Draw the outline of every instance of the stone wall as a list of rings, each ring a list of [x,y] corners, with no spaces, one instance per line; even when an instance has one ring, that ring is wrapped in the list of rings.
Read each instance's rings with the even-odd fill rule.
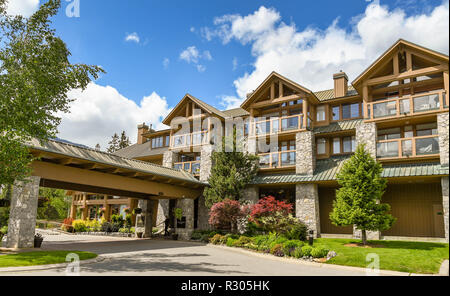
[[[314,173],[316,163],[315,152],[315,137],[312,131],[305,131],[296,134],[296,173],[304,175],[313,175]]]
[[[444,218],[445,236],[447,242],[449,242],[449,177],[447,176],[441,178],[442,192]]]
[[[449,114],[447,111],[446,113],[442,113],[437,115],[437,120],[439,139],[440,159],[441,165],[448,165],[449,163]]]
[[[192,199],[178,199],[177,202],[176,206],[177,208],[181,208],[183,212],[183,217],[186,217],[186,227],[184,228],[177,228],[176,226],[176,232],[179,236],[180,239],[185,240],[189,240],[194,229],[194,200]],[[177,224],[175,220],[175,222],[175,227]]]
[[[315,184],[296,184],[296,216],[299,220],[307,225],[308,229],[314,231],[314,237],[320,237],[320,224],[319,205],[318,186]]]
[[[206,230],[210,229],[210,226],[208,221],[209,219],[209,213],[210,211],[208,207],[206,207],[205,202],[205,198],[202,194],[199,198],[198,205],[198,212],[197,229],[200,230]]]
[[[155,200],[140,199],[138,202],[138,208],[142,208],[142,214],[139,214],[143,216],[144,216],[144,220],[143,235],[144,238],[151,237],[152,233],[153,226],[153,217],[156,213],[152,212],[155,206],[155,204],[159,201]],[[138,225],[136,225],[136,231],[140,230],[139,229]],[[139,220],[138,216],[136,219]]]
[[[178,153],[171,151],[165,151],[163,155],[163,159],[162,166],[166,167],[173,168],[173,164],[178,161]]]
[[[246,201],[250,203],[248,204],[256,204],[259,200],[259,188],[256,186],[247,186],[242,192],[241,202]]]
[[[376,124],[374,123],[360,123],[356,128],[356,144],[358,145],[364,143],[365,145],[366,151],[368,151],[373,158],[376,159],[376,147],[377,131]]]
[[[209,177],[211,173],[212,163],[212,158],[213,146],[211,145],[203,145],[201,148],[201,152],[200,171],[200,181],[207,182]]]
[[[165,221],[169,216],[169,200],[167,199],[162,199],[158,200],[158,207],[156,223],[155,227],[157,227],[160,229],[164,229],[165,225],[164,223]]]
[[[34,239],[36,223],[37,210],[39,191],[40,177],[32,176],[28,178],[27,182],[21,181],[15,182],[12,191],[10,207],[10,213],[6,246],[8,248],[32,248],[34,245]]]

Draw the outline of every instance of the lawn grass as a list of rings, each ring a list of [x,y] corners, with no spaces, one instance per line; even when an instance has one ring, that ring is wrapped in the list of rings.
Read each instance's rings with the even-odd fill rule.
[[[350,243],[360,243],[360,240],[348,239],[335,239],[319,238],[314,241],[314,246],[323,246],[338,253],[336,257],[326,262],[328,264],[345,265],[349,266],[366,267],[371,262],[366,262],[366,256],[370,253],[375,253],[379,255],[380,261],[380,269],[414,273],[428,274],[437,273],[444,259],[449,259],[449,244],[445,243],[418,242],[400,241],[372,241],[368,243],[385,246],[378,248],[348,247],[343,245]]]
[[[26,252],[15,254],[0,255],[0,267],[10,267],[27,266],[40,265],[61,263],[65,263],[67,254],[74,253],[78,255],[81,260],[96,258],[97,254],[92,253],[88,252],[74,251],[33,251],[31,252]]]

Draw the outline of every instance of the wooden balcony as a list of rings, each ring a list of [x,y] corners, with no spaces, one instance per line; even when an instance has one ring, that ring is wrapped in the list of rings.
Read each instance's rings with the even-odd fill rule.
[[[381,160],[397,160],[401,159],[422,158],[432,158],[439,157],[439,135],[429,135],[427,136],[423,136],[407,138],[403,138],[377,141],[377,158]]]
[[[176,169],[183,170],[190,173],[195,176],[199,176],[200,174],[200,161],[190,161],[188,162],[182,162],[174,163],[174,168]]]
[[[171,137],[170,144],[170,148],[173,149],[178,149],[196,146],[200,146],[204,144],[208,144],[209,142],[209,135],[208,131],[198,131],[200,132],[188,133],[190,134],[176,135],[172,135]]]
[[[310,127],[312,121],[309,115],[305,121],[304,119],[304,115],[302,114],[287,116],[256,121],[251,123],[251,129],[250,136],[253,137],[267,136],[275,134],[285,134],[294,132],[303,131]]]
[[[377,121],[395,118],[400,118],[408,116],[413,116],[437,113],[449,110],[449,99],[444,90],[440,90],[414,95],[373,102],[367,104],[367,121]]]
[[[287,168],[291,168],[295,167],[296,163],[296,150],[291,150],[289,151],[285,151],[266,153],[258,154],[259,158],[259,163],[260,169],[270,169]]]

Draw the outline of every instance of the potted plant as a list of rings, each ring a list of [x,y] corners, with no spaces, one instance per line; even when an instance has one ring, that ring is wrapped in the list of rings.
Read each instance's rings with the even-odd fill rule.
[[[42,244],[43,240],[44,239],[42,235],[38,233],[36,233],[34,237],[34,248],[40,248]]]
[[[136,208],[133,210],[133,214],[136,215],[141,214],[142,213],[142,209],[140,208]]]
[[[178,221],[182,221],[183,217],[183,210],[180,208],[174,208],[173,211],[174,216],[177,220]],[[174,231],[171,235],[172,239],[174,240],[178,240],[178,234]]]

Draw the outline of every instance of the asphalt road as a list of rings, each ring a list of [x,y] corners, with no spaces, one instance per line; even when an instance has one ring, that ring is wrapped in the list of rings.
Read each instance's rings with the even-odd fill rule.
[[[361,269],[348,268],[321,264],[302,263],[297,260],[280,259],[267,255],[252,255],[235,249],[219,248],[198,243],[166,240],[141,240],[126,238],[120,238],[89,236],[63,235],[45,235],[43,250],[74,250],[95,252],[105,258],[103,261],[89,264],[80,264],[80,275],[110,275],[187,276],[303,276],[348,276],[365,275],[365,271]],[[66,268],[49,270],[17,272],[12,275],[66,275]]]

